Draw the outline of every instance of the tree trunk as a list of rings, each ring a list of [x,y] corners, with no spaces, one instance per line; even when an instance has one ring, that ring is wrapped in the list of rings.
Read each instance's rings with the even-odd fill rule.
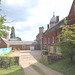
[[[70,60],[72,64],[73,62],[73,55],[70,55]]]

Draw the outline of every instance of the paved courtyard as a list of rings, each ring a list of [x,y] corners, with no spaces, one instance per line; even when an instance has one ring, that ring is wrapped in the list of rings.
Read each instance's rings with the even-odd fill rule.
[[[14,52],[8,56],[19,56],[20,58],[20,60],[19,61],[21,66],[23,67],[25,75],[42,75],[39,73],[30,66],[32,64],[36,65],[37,66],[43,71],[45,75],[64,75],[51,69],[38,62],[38,60],[37,60],[41,54],[41,51],[37,50],[33,51],[27,50],[23,51],[20,51]]]

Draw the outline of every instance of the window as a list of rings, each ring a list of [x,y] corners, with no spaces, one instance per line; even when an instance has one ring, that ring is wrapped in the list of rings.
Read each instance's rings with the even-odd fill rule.
[[[52,38],[52,43],[54,43],[54,35]]]
[[[46,44],[46,39],[44,40],[45,42],[44,43]]]
[[[53,48],[54,47],[50,46],[50,53],[55,53],[53,52]]]
[[[15,49],[15,46],[12,48]]]
[[[23,44],[22,49],[26,49],[26,46],[24,45]]]
[[[60,42],[60,37],[58,37],[58,42]]]
[[[61,54],[61,51],[60,47],[56,47],[56,52],[57,54]]]
[[[48,44],[50,44],[50,38],[48,38]]]

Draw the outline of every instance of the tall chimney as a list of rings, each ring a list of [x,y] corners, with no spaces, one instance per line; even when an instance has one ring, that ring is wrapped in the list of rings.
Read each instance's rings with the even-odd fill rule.
[[[59,16],[56,16],[56,23],[60,22],[59,21]]]
[[[49,28],[49,24],[47,24],[47,31]]]
[[[39,32],[41,35],[44,31],[44,27],[39,27]]]
[[[7,42],[9,39],[9,33],[7,31]]]

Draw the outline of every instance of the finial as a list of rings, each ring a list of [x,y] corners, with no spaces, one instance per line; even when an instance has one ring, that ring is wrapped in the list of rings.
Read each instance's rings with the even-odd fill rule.
[[[53,17],[55,17],[55,12],[53,12]]]

